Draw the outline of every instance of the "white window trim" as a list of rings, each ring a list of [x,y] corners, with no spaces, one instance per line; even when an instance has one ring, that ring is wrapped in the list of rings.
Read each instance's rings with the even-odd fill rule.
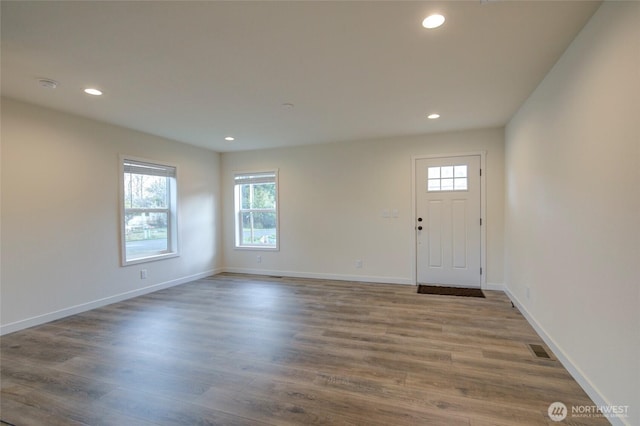
[[[280,224],[279,219],[280,211],[279,194],[280,190],[279,183],[279,169],[275,168],[275,169],[240,171],[234,171],[232,180],[234,203],[234,250],[271,251],[280,251]],[[257,175],[271,173],[275,174],[276,198],[276,206],[275,210],[276,220],[276,242],[275,246],[252,245],[239,245],[240,237],[240,228],[239,223],[240,219],[239,215],[241,214],[239,204],[239,200],[236,196],[236,185],[235,180],[236,176],[256,174]]]
[[[133,156],[119,154],[119,192],[120,214],[119,220],[120,224],[120,238],[121,266],[127,266],[156,261],[180,256],[179,233],[179,209],[178,194],[179,168],[176,164],[168,162]],[[126,259],[126,236],[124,192],[124,162],[128,160],[133,161],[171,167],[175,168],[176,172],[175,183],[171,188],[171,196],[172,205],[168,212],[169,213],[167,221],[170,226],[168,230],[168,246],[169,248],[167,252],[130,260]],[[168,209],[138,209],[145,211],[153,211],[164,212]]]

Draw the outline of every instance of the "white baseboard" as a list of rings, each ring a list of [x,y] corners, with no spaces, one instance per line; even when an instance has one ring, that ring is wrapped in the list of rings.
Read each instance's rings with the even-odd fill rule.
[[[497,291],[507,292],[506,291],[504,284],[492,283],[486,283],[482,286],[482,290]]]
[[[73,315],[121,301],[185,283],[217,274],[223,271],[221,268],[217,268],[199,273],[156,284],[146,287],[115,295],[52,312],[25,319],[0,326],[0,336],[11,333]]]
[[[608,401],[596,387],[588,378],[581,369],[574,364],[572,360],[561,348],[557,343],[535,319],[515,295],[504,285],[503,290],[529,323],[552,351],[557,358],[581,387],[593,401],[596,406],[610,406],[614,404]],[[613,425],[618,426],[630,426],[626,419],[619,417],[611,417],[606,419]]]
[[[409,278],[351,275],[335,274],[307,272],[268,270],[245,268],[225,267],[222,272],[249,274],[252,275],[258,275],[279,276],[297,278],[305,278],[320,279],[344,281],[363,282],[387,284],[391,284],[414,285],[413,281]]]

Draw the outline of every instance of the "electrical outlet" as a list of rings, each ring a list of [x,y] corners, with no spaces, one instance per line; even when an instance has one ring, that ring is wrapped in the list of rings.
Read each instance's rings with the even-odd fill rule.
[[[141,270],[140,271],[140,279],[147,279],[147,269],[143,269]]]
[[[262,258],[261,255],[257,255],[256,257],[256,261],[257,263],[261,263],[262,262]]]
[[[357,261],[356,259],[355,266],[356,268],[361,269],[363,266],[363,261],[359,259]]]

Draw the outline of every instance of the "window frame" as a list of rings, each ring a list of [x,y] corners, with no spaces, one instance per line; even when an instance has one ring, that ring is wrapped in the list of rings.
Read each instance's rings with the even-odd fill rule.
[[[279,200],[279,169],[273,169],[254,171],[236,171],[233,175],[234,218],[234,250],[280,251],[280,245]],[[275,205],[273,209],[254,209],[243,209],[241,206],[242,200],[242,196],[240,192],[241,183],[237,183],[238,177],[259,176],[273,174],[273,182],[275,185]],[[243,213],[253,213],[251,212],[262,213],[269,213],[273,212],[275,215],[275,225],[276,241],[275,245],[267,245],[243,244],[243,225],[242,217]],[[263,182],[261,183],[269,183],[269,181]],[[244,182],[246,184],[251,182]]]
[[[427,167],[427,192],[432,193],[463,192],[469,192],[469,183],[468,168],[466,164],[448,164],[450,165],[438,166],[433,166]],[[458,167],[464,167],[465,169],[464,176],[456,176],[456,171],[454,170]],[[442,174],[444,168],[451,168],[452,176],[443,177]],[[442,183],[446,180],[451,180],[451,188],[442,188]],[[464,180],[465,186],[464,188],[457,188],[456,185],[458,180]],[[438,169],[437,177],[431,177],[431,171],[437,169]],[[431,182],[437,182],[438,184],[437,188],[431,186]]]
[[[121,261],[121,266],[127,266],[156,261],[180,256],[178,232],[178,190],[179,170],[177,165],[169,162],[161,161],[133,156],[125,155],[119,155],[119,185],[120,221]],[[169,179],[168,194],[168,206],[165,208],[125,208],[125,163],[129,162],[143,165],[145,164],[162,168],[171,169],[175,170],[174,175]],[[151,255],[129,259],[127,258],[126,223],[127,214],[134,213],[146,213],[166,213],[167,217],[167,249]]]

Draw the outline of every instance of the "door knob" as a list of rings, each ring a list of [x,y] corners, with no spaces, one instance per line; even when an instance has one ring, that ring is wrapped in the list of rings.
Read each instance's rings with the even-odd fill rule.
[[[416,220],[418,220],[418,222],[422,222],[423,219],[420,217]]]
[[[422,226],[418,226],[417,228],[420,232],[423,228]]]

